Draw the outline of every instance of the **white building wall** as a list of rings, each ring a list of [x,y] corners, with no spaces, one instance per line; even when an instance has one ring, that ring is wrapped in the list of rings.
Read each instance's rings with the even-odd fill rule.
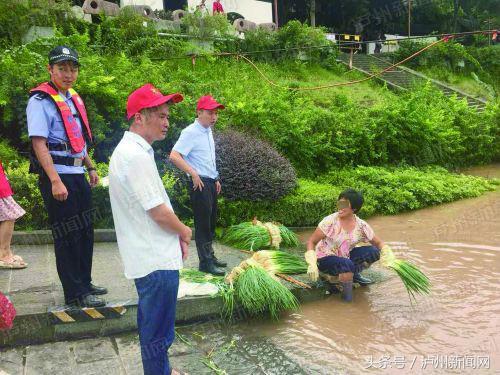
[[[268,23],[273,22],[272,17],[272,3],[255,0],[221,0],[225,12],[236,12],[244,16],[248,20],[257,23]],[[128,5],[149,5],[153,10],[158,9],[163,9],[163,0],[120,0],[120,6],[122,7]],[[188,9],[195,9],[197,5],[202,1],[200,0],[188,0]],[[212,8],[213,0],[206,0],[207,9],[212,13]]]
[[[129,5],[145,5],[149,6],[154,10],[162,10],[163,8],[163,0],[120,0],[120,6],[123,7]]]
[[[226,13],[231,12],[235,12],[243,15],[245,19],[257,23],[268,23],[273,22],[272,17],[272,3],[255,0],[221,0],[221,3]],[[188,0],[188,5],[189,9],[194,9],[202,0]],[[207,9],[212,13],[212,8],[213,0],[206,0]]]

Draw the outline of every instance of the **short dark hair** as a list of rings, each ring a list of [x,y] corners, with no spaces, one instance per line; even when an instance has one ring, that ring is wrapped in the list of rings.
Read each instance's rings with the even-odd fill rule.
[[[345,199],[349,201],[351,206],[351,207],[355,213],[359,212],[359,211],[363,205],[364,201],[362,194],[362,193],[353,189],[350,188],[343,191],[339,194],[338,200]]]

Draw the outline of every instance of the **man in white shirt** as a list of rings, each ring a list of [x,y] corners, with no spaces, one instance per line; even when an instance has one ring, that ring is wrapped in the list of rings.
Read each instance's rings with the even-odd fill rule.
[[[182,223],[174,213],[168,196],[161,181],[154,159],[154,154],[151,143],[165,139],[169,123],[169,105],[182,101],[183,97],[179,94],[164,95],[150,83],[134,91],[127,99],[127,116],[131,124],[113,153],[109,164],[109,191],[118,245],[124,266],[125,277],[134,279],[139,299],[138,304],[137,320],[144,374],[153,375],[178,373],[170,368],[167,351],[174,339],[175,312],[179,279],[179,271],[182,267],[182,261],[188,256],[188,246],[191,239],[191,229]]]

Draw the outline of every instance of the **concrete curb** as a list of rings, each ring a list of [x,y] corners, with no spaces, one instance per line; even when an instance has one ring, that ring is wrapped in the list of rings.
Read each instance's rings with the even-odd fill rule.
[[[53,244],[53,240],[51,230],[34,230],[32,231],[14,231],[12,240],[12,244],[17,245],[31,245],[36,244],[38,245]],[[94,242],[116,242],[116,234],[114,229],[94,229]],[[313,230],[316,228],[314,227],[289,227],[289,229],[294,231]],[[194,236],[194,228],[192,228],[193,234]]]
[[[106,336],[137,330],[136,318],[137,314],[137,299],[124,305],[127,310],[121,317],[112,319],[104,319],[82,322],[54,324],[49,313],[42,313],[17,316],[14,322],[14,327],[8,331],[0,331],[0,348],[24,345],[31,345],[57,341]],[[223,303],[221,297],[200,296],[202,297],[185,297],[177,301],[176,318],[176,324],[212,321],[216,324],[225,324],[220,318],[220,309]],[[318,300],[325,296],[327,289],[323,282],[311,289],[305,289],[294,286],[290,289],[301,303]],[[242,313],[235,307],[235,320],[247,320],[247,316]]]
[[[14,231],[12,239],[12,244],[17,245],[38,245],[53,244],[53,239],[52,235],[51,230],[35,230],[31,231]],[[94,242],[116,242],[116,235],[114,229],[94,229]]]

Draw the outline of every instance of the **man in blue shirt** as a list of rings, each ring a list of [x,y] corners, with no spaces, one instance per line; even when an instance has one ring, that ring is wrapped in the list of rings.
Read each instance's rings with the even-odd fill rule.
[[[33,152],[30,170],[39,174],[39,186],[48,215],[52,230],[58,275],[62,284],[66,304],[87,307],[97,307],[104,306],[104,301],[95,296],[107,293],[105,288],[95,286],[91,282],[91,275],[93,248],[93,215],[90,189],[98,184],[99,178],[87,152],[87,142],[93,140],[83,101],[72,87],[78,76],[79,70],[79,61],[77,52],[67,46],[59,46],[50,51],[48,69],[50,76],[50,82],[46,82],[31,90],[31,96],[26,109],[29,135],[31,139]],[[89,175],[90,185],[85,178],[85,167]]]
[[[212,244],[215,234],[217,215],[217,196],[222,191],[218,172],[216,167],[215,146],[212,131],[218,117],[218,109],[224,109],[223,105],[219,103],[212,97],[208,95],[200,98],[197,105],[197,117],[194,122],[183,130],[170,155],[170,160],[180,169],[192,177],[189,186],[191,202],[193,210],[195,230],[195,240],[200,263],[199,270],[216,275],[224,275],[224,271],[218,267],[226,267],[226,263],[218,260],[215,256]]]

